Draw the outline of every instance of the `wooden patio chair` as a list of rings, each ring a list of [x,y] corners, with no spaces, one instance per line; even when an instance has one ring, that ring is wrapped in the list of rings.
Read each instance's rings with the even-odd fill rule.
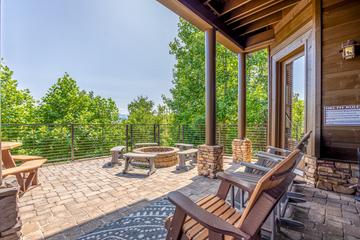
[[[165,225],[168,230],[167,239],[172,239],[176,240],[181,239],[192,239],[196,240],[205,239],[213,240],[224,239],[260,239],[261,235],[260,231],[263,224],[267,218],[272,212],[295,176],[292,172],[297,160],[301,154],[297,148],[281,162],[263,176],[256,185],[245,182],[233,175],[223,173],[217,174],[221,181],[220,186],[216,195],[209,195],[204,197],[195,203],[187,197],[179,192],[171,192],[168,196],[169,199],[176,207],[174,215],[168,218]],[[229,191],[233,186],[235,186],[249,192],[250,198],[245,209],[242,213],[236,210],[233,206],[226,202]]]
[[[240,164],[245,167],[245,173],[255,174],[262,175],[273,167],[285,158],[291,151],[285,149],[269,146],[267,152],[263,152],[261,151],[257,153],[258,159],[257,163],[253,163],[241,162]],[[305,153],[307,148],[308,142],[311,135],[312,131],[308,131],[302,138],[296,146],[295,149],[299,149],[302,153]],[[251,174],[249,177],[251,178]]]

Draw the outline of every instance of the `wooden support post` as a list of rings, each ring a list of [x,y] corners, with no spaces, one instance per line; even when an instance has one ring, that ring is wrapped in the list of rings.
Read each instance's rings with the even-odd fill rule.
[[[206,91],[206,118],[205,141],[206,145],[212,146],[216,145],[216,29],[212,28],[205,31],[205,69]]]
[[[243,139],[245,139],[246,135],[246,57],[245,53],[242,52],[238,54],[238,138],[242,140]]]

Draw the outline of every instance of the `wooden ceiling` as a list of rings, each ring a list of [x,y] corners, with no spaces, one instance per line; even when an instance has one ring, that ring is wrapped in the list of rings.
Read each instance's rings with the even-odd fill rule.
[[[179,2],[205,21],[210,25],[214,27],[223,35],[239,46],[241,49],[250,48],[260,44],[265,44],[274,39],[274,26],[284,18],[284,16],[301,0],[176,0]]]

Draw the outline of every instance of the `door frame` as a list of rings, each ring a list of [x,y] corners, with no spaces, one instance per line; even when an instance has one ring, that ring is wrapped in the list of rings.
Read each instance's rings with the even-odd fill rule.
[[[288,56],[284,57],[284,60],[280,60],[277,64],[281,65],[280,66],[280,75],[279,73],[281,88],[281,114],[280,125],[281,129],[280,130],[281,136],[279,136],[280,140],[280,147],[285,148],[286,146],[286,135],[285,137],[286,129],[286,101],[285,97],[286,87],[286,65],[291,63],[297,59],[303,57],[304,57],[305,60],[305,55],[304,46],[302,46],[289,54]],[[304,60],[304,86],[303,84],[304,90],[304,101],[305,107],[306,109],[307,100],[306,96],[307,96],[306,84],[307,80],[306,75],[306,65]],[[305,108],[304,117],[304,129],[306,129],[306,110]]]
[[[283,89],[282,80],[281,63],[288,60],[302,52],[304,56],[305,70],[305,93],[304,97],[306,100],[305,107],[306,111],[305,116],[305,132],[312,130],[313,133],[310,138],[309,144],[307,149],[309,154],[313,156],[316,154],[315,135],[317,123],[316,115],[318,107],[316,99],[318,90],[316,78],[316,70],[314,66],[316,58],[315,40],[312,22],[309,22],[290,37],[275,46],[270,46],[269,69],[269,107],[268,144],[279,147],[283,147],[283,142],[281,139],[284,130],[282,126],[283,112],[282,106],[283,98],[281,93]]]

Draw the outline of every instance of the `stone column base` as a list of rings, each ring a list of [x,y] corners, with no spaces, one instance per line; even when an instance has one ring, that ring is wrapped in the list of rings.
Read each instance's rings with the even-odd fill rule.
[[[199,148],[198,156],[197,160],[198,174],[204,176],[206,176],[210,178],[216,178],[216,173],[223,171],[223,155],[224,151],[223,146],[218,145],[212,146],[204,145],[200,145]]]
[[[349,187],[357,184],[358,180],[357,175],[360,167],[356,164],[352,164],[348,163],[338,162],[322,160],[317,160],[317,164],[318,180],[316,186],[321,189],[347,194],[354,194],[356,190],[353,188]]]
[[[19,188],[5,183],[5,186],[0,186],[0,239],[13,240],[17,240],[22,238],[21,229],[22,224],[21,223],[18,211],[18,192]]]
[[[304,177],[307,183],[312,185],[320,189],[346,194],[355,194],[356,189],[348,187],[356,185],[358,183],[359,167],[357,164],[353,164],[341,162],[331,161],[319,159],[306,155],[304,157]]]
[[[233,160],[235,163],[242,162],[251,162],[252,158],[252,144],[250,140],[246,138],[244,139],[234,139],[232,143],[232,154]]]
[[[307,183],[313,186],[315,186],[317,182],[318,178],[317,167],[317,159],[316,157],[312,157],[308,155],[304,155],[304,157],[302,161],[304,162],[304,178]]]

